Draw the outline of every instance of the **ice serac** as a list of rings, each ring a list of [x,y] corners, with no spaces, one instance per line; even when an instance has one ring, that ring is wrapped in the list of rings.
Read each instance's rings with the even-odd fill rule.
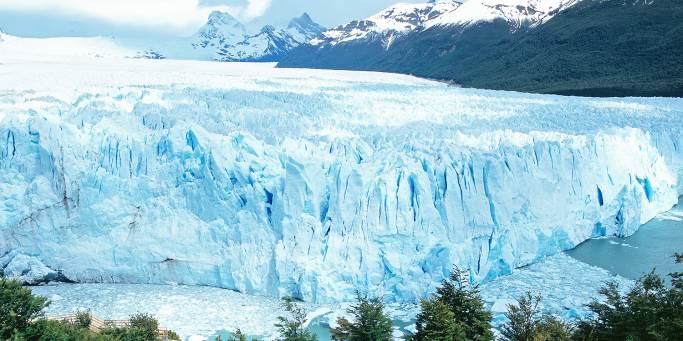
[[[469,268],[473,280],[489,280],[598,235],[631,235],[642,223],[674,205],[682,192],[682,99],[592,99],[461,89],[400,75],[278,69],[251,65],[132,60],[23,62],[7,61],[0,83],[0,254],[12,254],[14,274],[46,267],[78,282],[173,283],[209,285],[269,296],[290,295],[319,302],[349,299],[357,288],[398,301],[414,301],[430,292],[455,264]],[[32,264],[29,269],[17,269],[18,264]]]

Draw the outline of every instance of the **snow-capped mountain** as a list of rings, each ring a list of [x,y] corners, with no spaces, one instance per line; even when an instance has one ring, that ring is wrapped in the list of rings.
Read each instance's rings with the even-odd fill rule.
[[[581,0],[470,0],[466,2],[455,0],[439,0],[416,4],[396,4],[370,17],[333,28],[293,50],[279,62],[279,67],[309,67],[339,69],[372,70],[414,73],[414,66],[441,68],[439,59],[455,53],[454,58],[448,57],[442,63],[447,66],[451,64],[451,59],[457,60],[476,53],[483,47],[497,43],[535,27],[575,4]]]
[[[293,50],[280,61],[279,67],[341,69],[395,72],[445,80],[469,87],[563,94],[598,96],[682,96],[683,86],[680,76],[682,47],[679,18],[683,15],[679,0],[662,0],[646,2],[615,0],[471,0],[464,2],[444,0],[421,4],[398,4],[368,18],[330,29],[317,38]]]
[[[515,31],[523,27],[536,25],[550,18],[561,10],[574,4],[580,0],[472,0],[465,2],[454,0],[441,0],[418,4],[412,4],[400,3],[390,7],[366,19],[354,21],[331,29],[322,33],[321,37],[315,39],[309,44],[314,45],[336,45],[340,43],[347,43],[357,40],[366,40],[381,39],[387,47],[396,37],[407,34],[426,30],[433,27],[462,26],[474,25],[481,22],[492,22],[496,20],[503,20],[509,24],[511,31]]]
[[[305,13],[300,17],[292,19],[287,27],[278,28],[268,24],[255,33],[250,33],[244,25],[228,13],[222,12],[213,12],[209,17],[208,21],[198,32],[193,39],[191,48],[196,50],[207,58],[219,61],[277,61],[292,49],[308,41],[322,33],[326,29],[316,23]]]
[[[210,15],[207,22],[196,34],[196,38],[198,41],[194,46],[204,48],[208,46],[216,47],[225,44],[231,44],[233,45],[242,42],[246,36],[248,36],[245,26],[230,14],[225,12],[214,11]]]
[[[335,45],[339,43],[348,42],[355,40],[380,38],[388,44],[395,36],[409,32],[422,29],[429,23],[438,18],[454,11],[462,4],[457,1],[447,0],[449,1],[433,2],[422,4],[408,4],[400,3],[386,9],[366,19],[354,21],[323,32],[321,36],[310,42],[313,45],[319,45],[326,44]]]

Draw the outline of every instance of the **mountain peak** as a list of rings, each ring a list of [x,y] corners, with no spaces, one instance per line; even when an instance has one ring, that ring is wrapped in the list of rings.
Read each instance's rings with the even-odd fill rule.
[[[216,25],[222,25],[234,23],[240,23],[237,19],[227,12],[218,11],[214,11],[212,12],[211,12],[208,18],[207,24]]]
[[[296,20],[300,22],[306,22],[313,23],[313,21],[309,14],[306,12],[304,12],[300,17],[292,19],[295,20]]]
[[[313,33],[313,36],[323,32],[326,28],[320,25],[313,20],[308,13],[304,12],[301,16],[291,19],[289,23],[288,28],[292,28],[301,30],[306,32]]]

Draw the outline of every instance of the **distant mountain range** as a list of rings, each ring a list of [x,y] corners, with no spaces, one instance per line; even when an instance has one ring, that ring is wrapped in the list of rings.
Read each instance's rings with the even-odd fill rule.
[[[7,35],[0,32],[0,38],[5,35],[10,41],[0,41],[5,48],[30,54],[34,53],[102,57],[119,57],[161,59],[177,59],[234,62],[277,62],[292,49],[320,35],[326,29],[313,21],[309,15],[305,13],[298,17],[291,19],[286,27],[278,27],[267,25],[255,31],[249,29],[230,14],[216,11],[210,14],[206,23],[191,37],[156,38],[144,37],[135,38],[89,37],[27,38]]]
[[[313,21],[308,14],[304,13],[301,17],[295,18],[290,21],[287,27],[277,28],[271,25],[266,25],[255,33],[250,33],[245,26],[229,14],[224,12],[213,12],[209,17],[207,22],[192,39],[191,48],[207,59],[219,61],[276,61],[296,47],[321,34],[326,29]]]
[[[366,19],[356,21],[330,29],[314,39],[294,49],[281,60],[277,67],[298,67],[399,72],[425,77],[452,81],[464,86],[532,92],[600,96],[642,95],[683,96],[683,7],[683,2],[676,0],[472,0],[465,2],[445,0],[419,4],[398,4]]]
[[[323,26],[315,23],[306,12],[300,17],[292,19],[286,27],[275,27],[271,25],[267,25],[255,32],[250,32],[245,25],[226,12],[212,12],[209,17],[207,23],[194,35],[188,38],[174,39],[153,42],[145,41],[134,41],[129,43],[136,49],[141,51],[140,56],[150,58],[193,59],[197,60],[257,62],[273,62],[278,61],[292,49],[316,37],[326,30]]]

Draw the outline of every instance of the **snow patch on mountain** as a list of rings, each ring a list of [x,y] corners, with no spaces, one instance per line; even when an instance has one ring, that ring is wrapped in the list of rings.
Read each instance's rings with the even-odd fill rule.
[[[437,18],[426,23],[424,27],[429,27],[443,25],[469,25],[487,21],[490,22],[498,19],[502,19],[518,27],[526,25],[538,25],[548,20],[560,11],[565,9],[579,2],[581,0],[470,0],[465,2],[455,11],[445,13]]]

